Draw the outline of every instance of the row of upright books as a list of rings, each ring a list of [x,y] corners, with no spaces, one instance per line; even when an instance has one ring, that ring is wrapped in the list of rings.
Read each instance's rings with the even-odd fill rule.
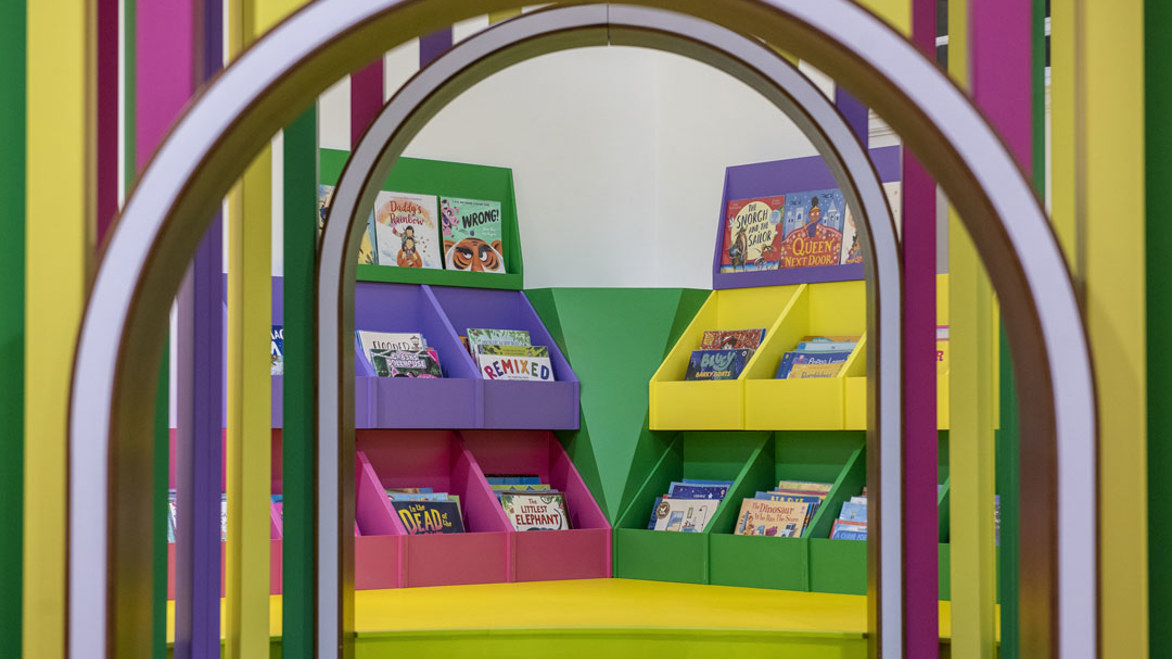
[[[532,346],[529,332],[524,330],[468,328],[466,335],[459,337],[475,362],[482,378],[492,380],[555,381],[548,346]],[[359,330],[355,333],[367,362],[377,377],[406,378],[443,378],[445,373],[437,351],[428,345],[426,337],[421,332],[386,332]],[[271,341],[271,374],[276,375],[283,374],[283,326],[273,325]]]
[[[571,528],[564,493],[554,489],[535,475],[487,475],[486,477],[514,530],[520,532],[551,530],[567,530]],[[448,534],[464,533],[468,527],[458,497],[451,493],[434,491],[428,487],[386,489],[390,502],[409,535]]]
[[[500,201],[436,195],[383,191],[378,194],[360,245],[358,259],[360,264],[492,273],[506,273],[503,240],[503,219]],[[323,224],[331,206],[334,190],[333,186],[321,185],[319,189],[319,229]]]

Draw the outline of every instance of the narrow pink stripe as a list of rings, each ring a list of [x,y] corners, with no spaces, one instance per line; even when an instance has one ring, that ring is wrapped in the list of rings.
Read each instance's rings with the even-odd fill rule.
[[[352,147],[357,145],[362,136],[381,110],[383,106],[383,90],[384,84],[383,61],[381,58],[359,71],[351,75],[351,143]]]
[[[972,90],[977,103],[1004,139],[1022,167],[1028,171],[1031,167],[1032,148],[1031,98],[1031,3],[1020,0],[981,0],[970,5],[971,55],[970,59]]]
[[[119,88],[119,0],[99,0],[97,4],[97,111],[96,214],[96,240],[99,247],[118,210],[119,136],[118,125],[120,99]]]
[[[905,657],[912,659],[938,658],[938,548],[937,471],[938,467],[935,340],[936,314],[936,185],[917,160],[905,150],[902,181],[902,244],[905,273],[904,301],[904,403],[905,425],[903,511],[904,515],[903,542],[905,554],[904,601]],[[926,56],[935,59],[936,0],[912,0],[912,39]]]
[[[195,15],[196,7],[195,0],[169,0],[165,2],[152,1],[138,2],[136,9],[137,26],[136,91],[137,147],[136,162],[139,169],[143,168],[168,131],[172,123],[187,103],[194,89]]]

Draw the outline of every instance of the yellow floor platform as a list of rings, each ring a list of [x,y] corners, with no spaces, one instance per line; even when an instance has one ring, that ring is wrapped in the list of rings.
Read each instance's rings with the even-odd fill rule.
[[[686,584],[622,579],[494,584],[356,592],[357,657],[365,657],[593,657],[701,657],[722,654],[738,657],[829,657],[852,658],[866,656],[866,597],[858,596]],[[281,597],[271,597],[270,630],[275,640],[281,635]],[[950,633],[950,603],[940,602],[940,639],[946,643]],[[173,602],[168,602],[168,630],[173,630]]]

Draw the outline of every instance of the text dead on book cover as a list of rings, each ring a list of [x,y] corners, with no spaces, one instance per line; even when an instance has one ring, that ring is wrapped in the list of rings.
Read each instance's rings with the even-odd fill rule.
[[[391,504],[399,516],[409,535],[463,533],[465,529],[461,516],[458,501],[392,501]]]

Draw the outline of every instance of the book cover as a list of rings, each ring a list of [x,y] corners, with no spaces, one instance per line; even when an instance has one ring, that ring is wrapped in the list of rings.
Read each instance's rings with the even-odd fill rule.
[[[729,489],[735,482],[731,480],[717,480],[705,479],[685,478],[681,481],[685,484],[694,485],[704,485],[723,486]]]
[[[373,211],[368,217],[366,226],[363,232],[357,255],[357,262],[361,265],[372,265],[377,264],[374,246],[374,216]],[[334,186],[326,185],[319,185],[318,198],[317,236],[319,240],[332,204],[332,199],[334,192]]]
[[[721,484],[717,485],[693,484],[684,483],[676,481],[670,484],[668,493],[668,497],[672,498],[689,499],[722,499],[726,496],[729,486]]]
[[[272,325],[271,336],[271,375],[283,375],[283,325]]]
[[[516,492],[539,491],[551,491],[551,485],[544,483],[528,483],[524,484],[490,484],[490,488],[494,491],[501,492]]]
[[[392,505],[405,527],[409,535],[463,533],[465,529],[460,512],[458,501],[446,500],[448,501],[391,501]]]
[[[486,380],[510,380],[551,382],[555,380],[549,356],[513,356],[489,354],[477,354],[478,365]]]
[[[759,329],[729,330],[710,330],[704,332],[700,349],[747,349],[754,350],[758,348],[763,340],[766,331],[763,327]]]
[[[850,356],[851,351],[831,351],[829,352],[801,352],[787,353],[792,355],[786,375],[786,379],[823,378],[837,376],[843,365]]]
[[[425,348],[421,350],[399,350],[377,351],[372,352],[372,365],[378,377],[398,377],[431,379],[443,377],[437,353],[433,348]]]
[[[663,496],[657,496],[651,510],[651,512],[647,528],[649,530],[654,530],[658,518],[657,513],[660,505],[664,498]]]
[[[497,345],[528,346],[532,344],[529,332],[525,330],[467,328],[467,340],[471,354],[476,355],[481,345]]]
[[[831,529],[830,539],[849,540],[861,540],[865,541],[867,538],[867,527],[865,522],[855,522],[844,520],[835,520]]]
[[[826,483],[805,481],[785,480],[779,480],[776,490],[787,490],[806,491],[824,493],[829,493],[833,486],[833,483]]]
[[[505,492],[500,495],[501,503],[509,520],[516,531],[553,530],[566,530],[570,528],[564,495],[560,493],[517,493]]]
[[[800,537],[805,524],[809,504],[798,502],[778,502],[746,498],[743,502],[734,531],[734,535],[749,535],[773,537],[786,537],[795,538]]]
[[[409,488],[386,488],[386,493],[432,493],[434,488],[428,487],[411,487]]]
[[[450,197],[441,197],[440,201],[443,226],[443,241],[444,263],[446,269],[473,272],[505,273],[502,239],[503,233],[503,221],[500,202]]]
[[[793,268],[836,265],[840,264],[845,218],[845,201],[840,189],[829,189],[787,195],[786,202],[783,237],[779,246],[781,268]]]
[[[861,503],[848,501],[843,503],[838,519],[840,520],[861,522],[866,524],[867,518],[867,505],[865,502]]]
[[[783,194],[749,199],[731,200],[727,204],[723,226],[723,238],[720,269],[721,273],[777,270],[779,265],[778,247],[782,214],[787,199]]]
[[[486,474],[486,481],[492,485],[503,484],[540,484],[540,476],[533,474]]]
[[[426,348],[427,344],[421,333],[405,332],[386,332],[363,330],[357,330],[356,333],[365,357],[373,367],[373,356],[374,352],[383,353],[395,350],[404,350],[417,351]]]
[[[390,501],[448,501],[450,498],[447,492],[410,493],[387,490],[387,495]]]
[[[505,345],[483,344],[478,347],[478,355],[488,355],[510,357],[549,357],[549,352],[548,347],[527,345],[522,346],[514,345]]]
[[[863,259],[858,227],[851,209],[848,204],[845,211],[845,217],[840,256],[840,263],[845,264],[862,263]]]
[[[735,350],[693,350],[685,375],[684,380],[734,380],[738,378],[754,351],[745,349]]]
[[[690,532],[698,533],[703,531],[707,524],[714,517],[721,501],[713,499],[673,499],[665,497],[660,501],[655,510],[656,520],[654,530],[661,531]]]
[[[374,221],[375,244],[378,264],[402,267],[442,269],[439,245],[439,231],[435,196],[382,191],[378,195],[375,202]]]
[[[853,351],[857,344],[857,341],[830,342],[802,341],[795,348],[795,352],[817,352],[840,351]]]

